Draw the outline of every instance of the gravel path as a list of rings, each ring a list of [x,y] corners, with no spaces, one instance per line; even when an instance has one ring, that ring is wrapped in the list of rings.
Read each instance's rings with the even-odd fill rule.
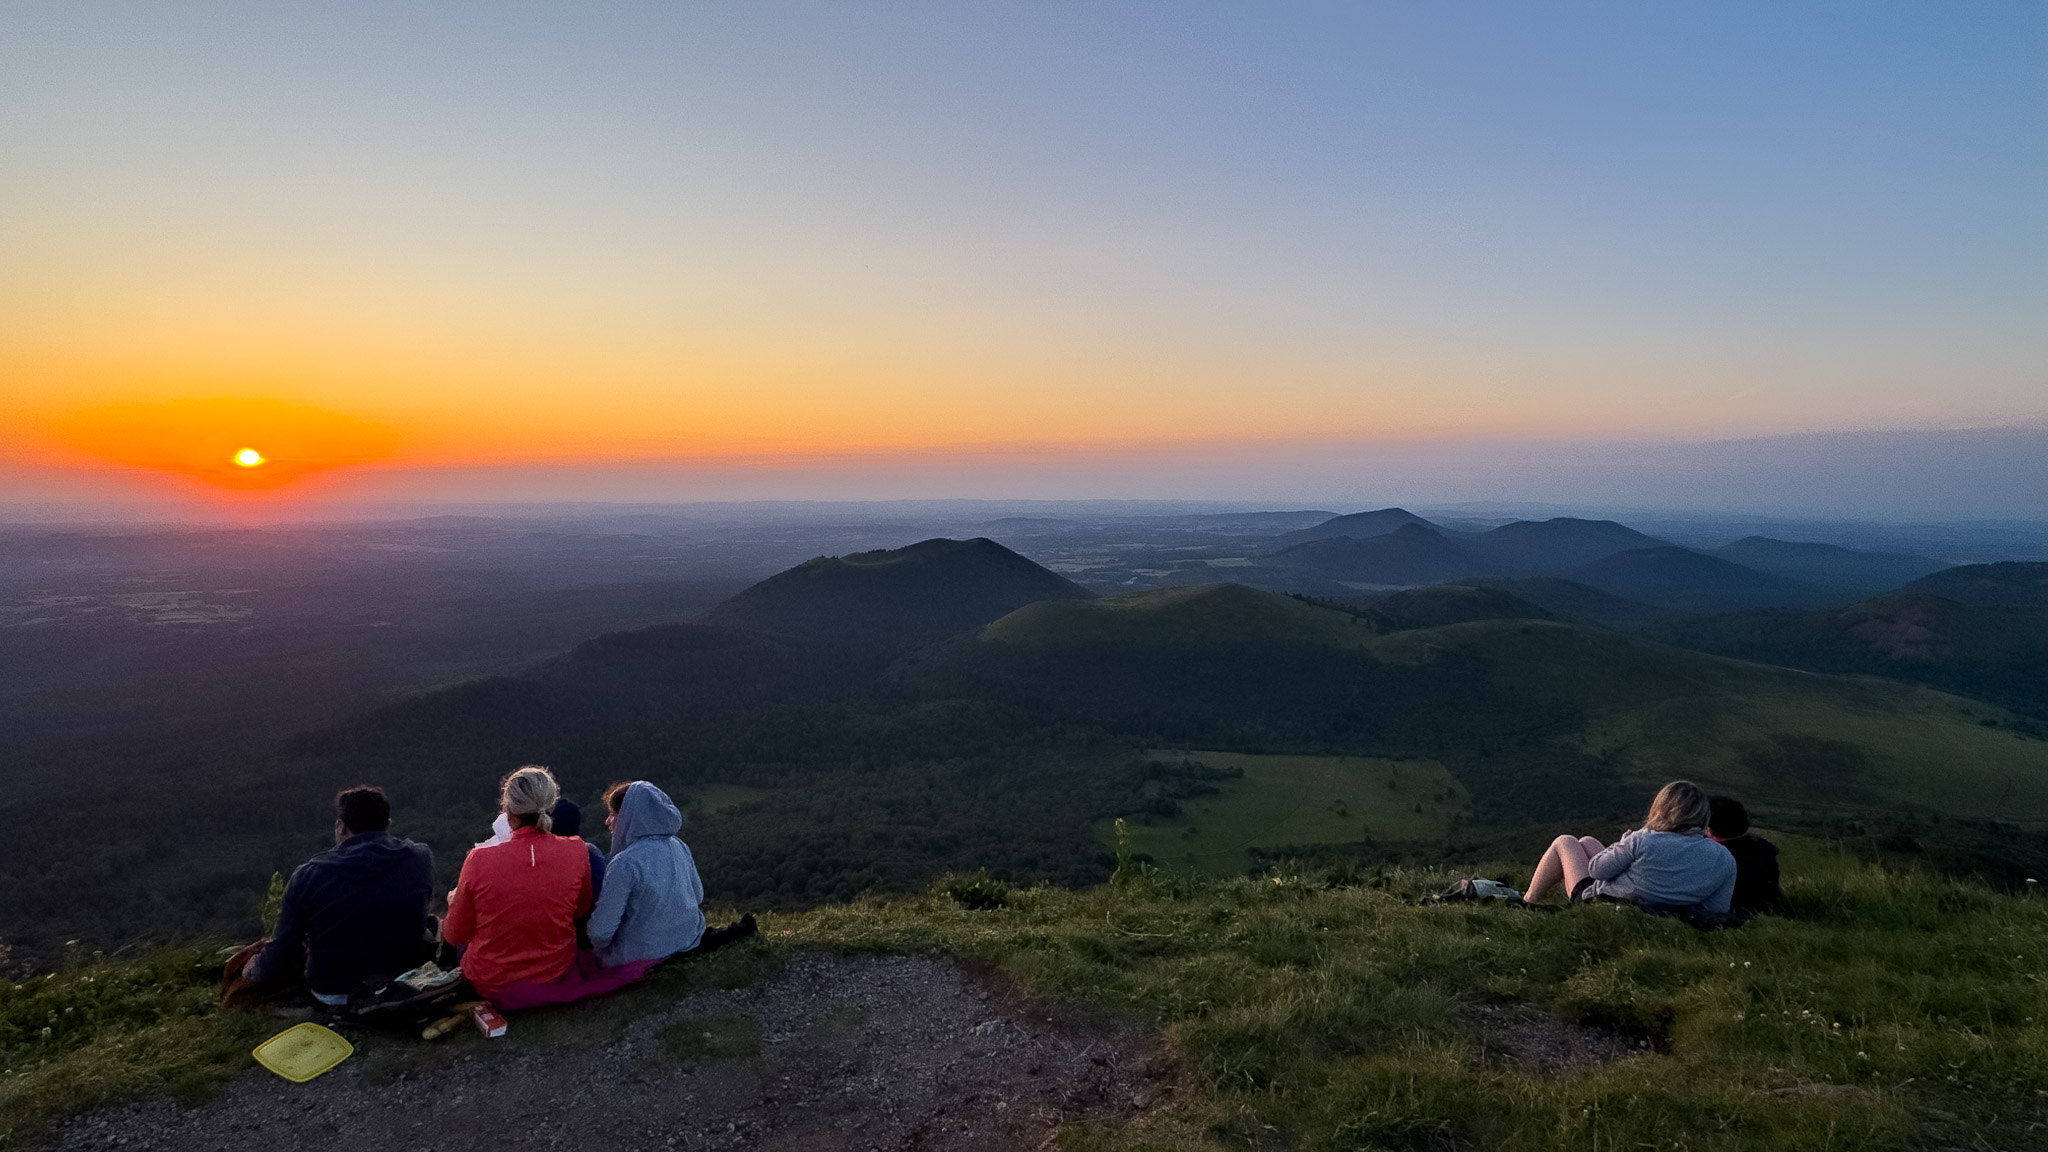
[[[680,1000],[617,1002],[514,1018],[508,1037],[486,1042],[472,1031],[436,1044],[372,1038],[335,1071],[299,1086],[254,1069],[193,1110],[159,1099],[85,1115],[59,1130],[54,1147],[61,1150],[405,1150],[605,1149],[1010,1149],[1039,1147],[1066,1120],[1122,1122],[1169,1091],[1166,1070],[1145,1039],[1125,1028],[1051,1016],[1006,989],[931,957],[842,957],[808,954],[749,988],[698,992]]]

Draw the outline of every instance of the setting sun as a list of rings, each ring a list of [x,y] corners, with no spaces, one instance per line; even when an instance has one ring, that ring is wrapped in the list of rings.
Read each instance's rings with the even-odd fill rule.
[[[87,459],[197,481],[214,489],[244,493],[283,491],[310,476],[359,466],[388,458],[398,444],[391,430],[361,418],[308,405],[261,397],[193,397],[180,399],[81,408],[51,422],[52,438]]]

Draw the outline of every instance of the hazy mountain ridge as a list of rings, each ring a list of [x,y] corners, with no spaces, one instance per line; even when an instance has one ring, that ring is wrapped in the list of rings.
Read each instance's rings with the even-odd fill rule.
[[[1699,613],[1778,605],[1811,606],[1840,601],[1841,597],[1812,585],[1772,575],[1708,554],[1670,545],[1617,552],[1562,574],[1566,578],[1621,598],[1687,613]]]
[[[1552,574],[1585,565],[1622,551],[1666,546],[1668,542],[1659,540],[1614,521],[1559,517],[1543,521],[1521,521],[1501,526],[1472,538],[1474,546],[1503,566],[1502,574]]]
[[[1703,613],[1766,606],[1817,606],[1841,599],[1812,583],[1742,564],[1725,556],[1672,545],[1617,522],[1566,517],[1509,523],[1481,533],[1452,533],[1398,508],[1338,518],[1274,541],[1300,540],[1257,559],[1263,585],[1285,588],[1290,572],[1300,580],[1299,591],[1321,591],[1325,582],[1357,588],[1511,579],[1561,578],[1640,605],[1683,613]],[[1794,561],[1833,573],[1897,571],[1903,580],[1930,570],[1912,558],[1880,556],[1822,545],[1791,545],[1752,536],[1736,552],[1767,557],[1783,567]],[[1371,535],[1343,534],[1354,525]]]
[[[1711,554],[1771,574],[1820,587],[1869,594],[1890,590],[1915,579],[1950,567],[1943,562],[1925,557],[1857,550],[1823,543],[1794,543],[1754,534],[1713,550]]]
[[[1273,538],[1272,545],[1282,548],[1311,541],[1343,537],[1365,539],[1394,532],[1408,525],[1417,525],[1441,534],[1449,530],[1398,506],[1370,511],[1336,516],[1310,527],[1286,533]]]
[[[1408,523],[1392,531],[1363,538],[1347,536],[1323,537],[1297,543],[1260,559],[1263,567],[1296,570],[1331,581],[1398,585],[1431,584],[1460,577],[1482,575],[1498,564],[1462,541],[1451,539],[1422,523]]]

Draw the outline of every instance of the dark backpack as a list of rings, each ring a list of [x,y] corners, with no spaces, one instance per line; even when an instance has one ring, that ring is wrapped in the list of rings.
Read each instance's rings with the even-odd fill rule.
[[[470,983],[461,977],[459,969],[444,971],[430,964],[391,980],[355,993],[338,1013],[342,1020],[383,1032],[417,1034],[427,1025],[457,1012],[463,1006],[478,999]]]

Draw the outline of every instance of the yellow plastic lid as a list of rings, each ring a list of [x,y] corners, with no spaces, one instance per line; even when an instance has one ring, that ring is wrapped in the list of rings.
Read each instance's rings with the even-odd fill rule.
[[[294,1083],[305,1083],[331,1069],[352,1054],[354,1048],[343,1036],[317,1023],[303,1022],[274,1036],[253,1050],[252,1055],[265,1068]]]

